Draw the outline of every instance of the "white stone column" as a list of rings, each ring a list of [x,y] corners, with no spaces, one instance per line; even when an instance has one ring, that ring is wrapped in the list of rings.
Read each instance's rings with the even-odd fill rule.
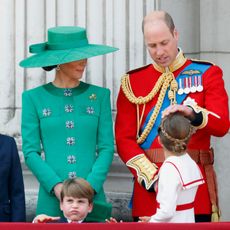
[[[15,24],[14,17],[14,0],[4,0],[1,2],[0,13],[1,17],[0,24],[1,31],[0,38],[1,42],[0,43],[0,48],[1,52],[0,59],[0,68],[1,72],[0,83],[0,110],[1,114],[0,119],[0,132],[6,132],[6,125],[9,129],[9,123],[14,119],[15,107],[16,107],[15,98],[16,87],[15,80],[14,45],[15,45],[14,28]],[[10,128],[14,129],[13,127]],[[19,130],[14,130],[17,131]]]
[[[222,68],[223,72],[223,77],[225,82],[225,86],[229,96],[230,94],[230,64],[230,33],[229,29],[230,21],[230,13],[229,8],[230,2],[227,0],[221,0],[217,1],[213,0],[202,0],[200,9],[201,13],[201,18],[200,22],[201,28],[201,40],[200,38],[201,46],[200,45],[201,53],[201,59],[211,61],[218,65]],[[219,202],[221,210],[222,217],[222,221],[229,221],[230,217],[230,195],[230,186],[229,188],[230,180],[230,156],[229,158],[230,148],[229,142],[230,138],[229,132],[224,138],[213,138],[212,143],[214,147],[215,153],[215,167],[217,175],[218,186]]]
[[[89,65],[83,77],[83,81],[107,87],[111,90],[111,99],[114,118],[116,114],[116,100],[122,75],[129,70],[152,62],[145,48],[141,28],[143,16],[155,9],[167,10],[173,17],[179,32],[179,44],[189,57],[205,59],[212,61],[221,66],[224,72],[224,78],[228,94],[230,90],[230,67],[229,63],[230,57],[230,44],[229,40],[230,34],[228,27],[230,23],[229,0],[135,0],[49,0],[45,1],[37,0],[0,0],[0,7],[0,48],[1,52],[0,59],[0,131],[16,137],[22,161],[20,130],[21,120],[21,95],[24,90],[32,88],[52,80],[54,72],[46,73],[40,68],[24,69],[18,66],[19,61],[28,56],[28,48],[30,44],[46,41],[47,33],[47,28],[59,25],[74,25],[86,27],[90,42],[108,44],[119,48],[121,50],[103,57],[95,57],[89,60]],[[229,154],[230,150],[228,143],[230,139],[229,134],[222,138],[212,140],[216,152],[215,164],[219,186],[220,205],[222,212],[222,220],[230,220],[230,207],[229,189],[230,177],[225,175],[230,174],[229,166],[230,162]],[[120,162],[119,158],[115,152],[115,159],[109,176],[105,186],[110,199],[115,205],[115,210],[119,211],[119,202],[126,213],[130,212],[125,207],[131,193],[131,175],[124,164]],[[26,185],[27,199],[27,207],[29,215],[34,216],[37,192],[37,182],[23,164],[23,172]],[[124,185],[125,191],[116,190],[121,180]],[[35,189],[28,188],[32,183]],[[123,198],[119,200],[120,194],[124,194]]]

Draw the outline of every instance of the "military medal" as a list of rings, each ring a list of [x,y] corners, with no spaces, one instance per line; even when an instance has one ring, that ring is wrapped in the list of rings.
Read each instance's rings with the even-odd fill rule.
[[[184,93],[186,94],[198,92],[202,92],[203,90],[202,79],[201,72],[198,70],[187,70],[185,71],[181,74],[187,76],[182,79],[184,80],[179,80],[179,87],[178,94],[180,95]]]
[[[201,77],[199,74],[198,78],[198,82],[197,80],[198,84],[197,89],[198,92],[202,92],[203,91],[203,87],[201,81]]]
[[[188,83],[188,79],[187,76],[184,80],[185,85],[184,83],[185,86],[184,91],[185,94],[189,94],[190,93],[190,89]]]
[[[195,93],[196,91],[195,83],[194,82],[194,78],[190,77],[191,79],[191,88],[190,89],[192,93]]]
[[[177,93],[179,94],[177,95],[182,95],[184,93],[182,85],[182,79],[179,79],[179,88]]]

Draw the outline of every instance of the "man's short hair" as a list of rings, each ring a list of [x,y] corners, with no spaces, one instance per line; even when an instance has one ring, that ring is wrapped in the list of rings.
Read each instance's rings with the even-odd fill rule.
[[[164,11],[163,12],[163,17],[161,18],[165,23],[169,29],[172,34],[174,33],[175,25],[173,20],[170,14]],[[142,21],[142,32],[144,32],[144,27],[146,22],[145,19]]]
[[[169,29],[172,34],[174,33],[175,25],[173,20],[170,14],[166,12],[165,11],[164,20]]]

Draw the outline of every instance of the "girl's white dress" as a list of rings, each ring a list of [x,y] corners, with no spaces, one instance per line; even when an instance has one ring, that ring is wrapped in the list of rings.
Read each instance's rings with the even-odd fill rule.
[[[166,159],[161,167],[159,171],[159,175],[157,197],[158,207],[155,215],[151,216],[150,222],[171,222],[178,223],[195,222],[194,213],[193,203],[195,199],[196,193],[199,185],[204,183],[204,180],[199,168],[196,164],[187,153],[180,156],[171,156]]]

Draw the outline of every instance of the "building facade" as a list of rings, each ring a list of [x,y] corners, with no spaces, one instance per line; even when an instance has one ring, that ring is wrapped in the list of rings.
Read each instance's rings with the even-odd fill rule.
[[[23,69],[18,65],[19,61],[28,56],[28,45],[45,41],[47,28],[59,25],[75,25],[87,28],[90,43],[104,43],[120,48],[118,52],[101,57],[94,57],[93,63],[89,58],[89,64],[82,80],[111,89],[111,99],[114,118],[116,114],[116,100],[122,75],[128,70],[142,66],[151,62],[144,45],[141,27],[143,16],[154,9],[162,9],[168,11],[173,17],[179,33],[179,43],[185,53],[189,57],[212,61],[223,69],[226,88],[230,94],[230,67],[229,63],[230,57],[230,32],[227,28],[230,23],[230,2],[226,0],[123,0],[0,0],[0,48],[1,52],[0,59],[0,67],[1,71],[0,84],[0,132],[14,136],[18,143],[25,181],[26,188],[28,221],[33,217],[36,202],[37,184],[36,180],[26,168],[21,151],[20,121],[21,111],[21,95],[24,90],[32,88],[53,80],[53,73],[45,73],[41,68]],[[114,206],[114,213],[116,217],[122,216],[129,221],[130,215],[127,204],[131,194],[132,177],[115,152],[113,165],[107,181],[105,185],[108,195]],[[230,190],[229,186],[230,182],[230,159],[229,155],[230,149],[230,135],[228,134],[223,138],[213,138],[212,142],[215,152],[215,167],[217,174],[219,194],[219,199],[223,221],[230,220]],[[119,214],[120,210],[124,210],[122,214]]]

